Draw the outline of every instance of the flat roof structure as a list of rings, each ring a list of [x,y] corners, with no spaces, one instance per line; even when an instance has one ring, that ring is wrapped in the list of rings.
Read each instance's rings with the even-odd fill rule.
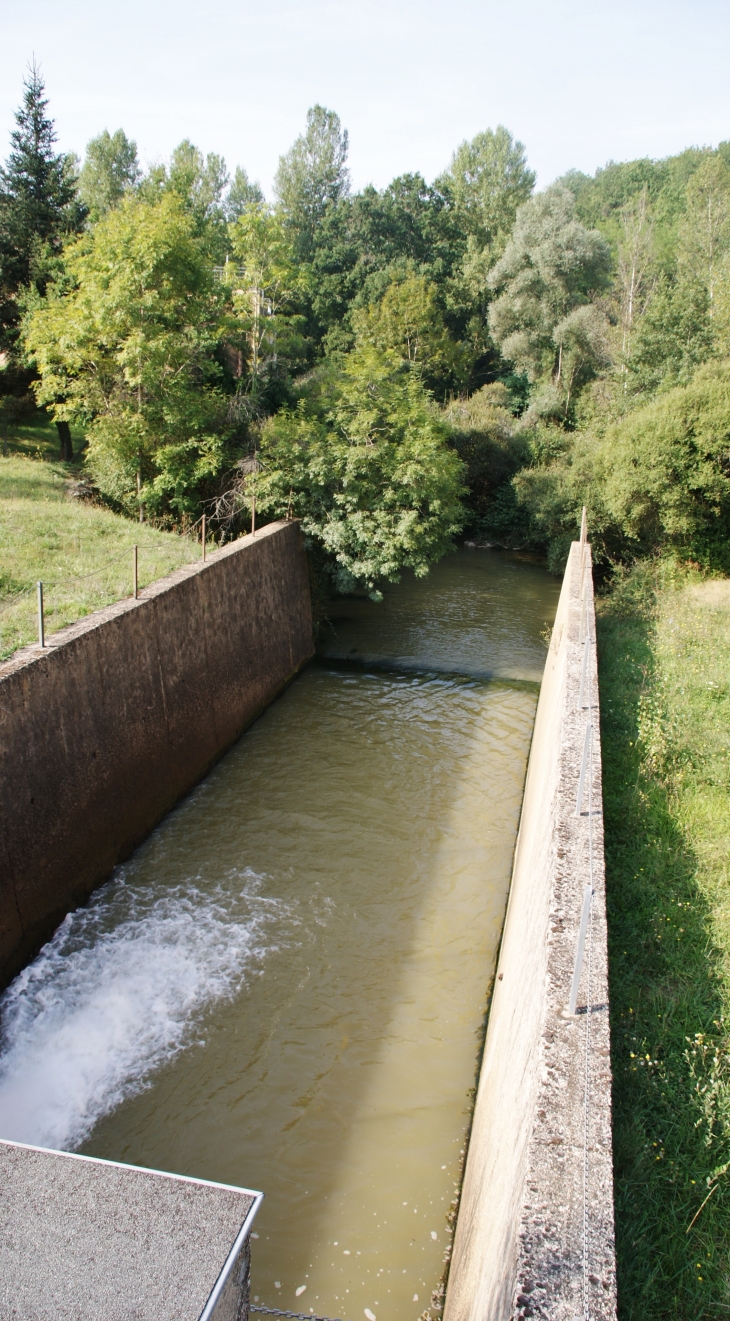
[[[4,1321],[237,1321],[248,1314],[248,1236],[263,1194],[246,1189],[0,1140],[0,1315]]]

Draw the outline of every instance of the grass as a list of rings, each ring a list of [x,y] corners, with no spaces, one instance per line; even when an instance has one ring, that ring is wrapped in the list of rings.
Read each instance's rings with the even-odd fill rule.
[[[59,455],[59,439],[56,427],[43,412],[39,411],[24,423],[10,426],[6,425],[0,428],[0,452],[4,457],[18,455],[52,461],[57,460]],[[74,427],[72,433],[73,448],[76,454],[83,443],[82,434]]]
[[[130,521],[102,507],[70,498],[69,484],[78,475],[75,466],[56,462],[58,448],[54,429],[41,420],[37,424],[14,428],[7,442],[8,455],[0,458],[0,661],[8,658],[18,648],[37,641],[36,581],[43,580],[46,633],[51,633],[101,607],[132,594],[132,545],[138,543],[140,588],[199,556],[201,548],[188,538]]]
[[[667,565],[638,565],[601,604],[597,623],[601,687],[614,1100],[614,1144],[619,1313],[622,1321],[693,1321],[730,1316],[730,1052],[726,1024],[730,1019],[730,795],[730,581],[702,581],[699,574]]]

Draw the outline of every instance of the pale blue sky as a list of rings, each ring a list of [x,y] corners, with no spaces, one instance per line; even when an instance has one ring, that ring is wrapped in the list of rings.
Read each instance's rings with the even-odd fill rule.
[[[42,67],[62,148],[82,154],[87,140],[104,128],[123,127],[137,142],[143,164],[166,157],[184,136],[206,151],[221,151],[230,168],[241,163],[269,194],[278,158],[302,129],[307,108],[317,101],[337,111],[350,133],[350,162],[355,188],[370,182],[383,187],[395,174],[418,169],[430,180],[445,166],[458,142],[502,121],[524,144],[542,186],[572,166],[590,172],[610,159],[665,155],[694,144],[714,144],[730,135],[730,4],[721,0],[505,0],[243,0],[124,0],[35,0],[29,5],[0,0],[0,158],[5,156],[24,71],[33,53]]]

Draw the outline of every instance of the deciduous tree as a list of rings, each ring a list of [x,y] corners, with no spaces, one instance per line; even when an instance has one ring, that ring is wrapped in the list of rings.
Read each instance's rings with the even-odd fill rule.
[[[121,127],[112,134],[105,130],[87,144],[85,160],[79,175],[79,195],[89,214],[90,219],[95,222],[111,208],[119,203],[127,192],[133,190],[140,181],[141,172],[138,160],[136,143],[127,138]]]
[[[328,556],[334,581],[341,591],[363,584],[376,596],[383,580],[394,581],[407,566],[420,576],[453,545],[453,539],[463,524],[463,464],[447,442],[448,432],[413,369],[398,354],[365,346],[349,355],[341,372],[330,368],[296,410],[284,409],[267,423],[262,440],[261,498],[268,511],[283,517],[291,506],[307,534]]]
[[[48,405],[56,419],[84,423],[89,441],[89,462],[100,489],[130,511],[148,507],[177,515],[196,509],[202,488],[222,471],[231,428],[216,355],[228,291],[215,281],[205,242],[201,240],[195,219],[177,195],[168,192],[155,204],[129,196],[67,250],[64,276],[26,317],[23,341],[39,372],[36,391],[39,403]]]

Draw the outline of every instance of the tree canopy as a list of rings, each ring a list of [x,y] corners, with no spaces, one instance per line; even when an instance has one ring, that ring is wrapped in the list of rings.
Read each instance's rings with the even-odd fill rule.
[[[665,160],[610,162],[592,177],[576,171],[537,193],[524,146],[501,124],[459,144],[447,168],[430,183],[415,171],[353,193],[348,168],[348,134],[334,110],[314,105],[301,134],[280,160],[271,203],[240,164],[231,175],[223,158],[184,139],[166,161],[141,171],[135,145],[121,129],[92,138],[77,180],[73,161],[59,153],[40,74],[30,71],[0,189],[0,240],[3,334],[0,392],[32,388],[61,427],[75,420],[86,428],[89,462],[103,495],[131,512],[175,522],[208,509],[228,536],[243,523],[255,487],[262,517],[294,510],[338,586],[378,583],[409,566],[420,573],[463,526],[501,543],[547,550],[556,567],[565,553],[581,503],[587,501],[606,564],[662,545],[719,557],[724,506],[722,442],[703,444],[691,407],[721,419],[725,360],[730,356],[730,144],[688,150]]]

